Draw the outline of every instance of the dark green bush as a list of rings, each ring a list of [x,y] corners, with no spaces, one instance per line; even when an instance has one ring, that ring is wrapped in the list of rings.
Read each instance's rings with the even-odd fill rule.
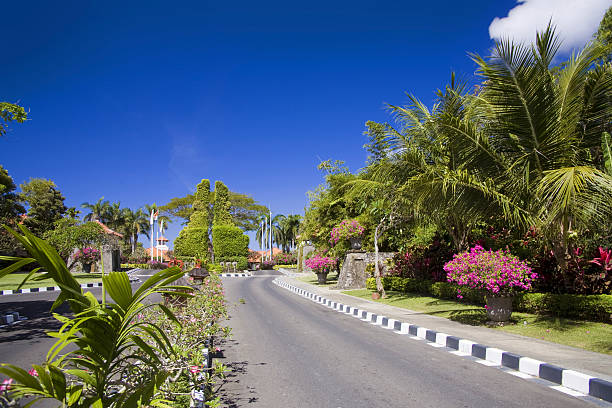
[[[213,245],[216,262],[231,257],[247,257],[248,251],[249,237],[238,227],[231,225],[219,225],[212,228]]]
[[[560,317],[608,322],[612,321],[612,295],[585,295],[563,294],[529,293],[521,293],[514,297],[514,310],[520,312],[551,315]],[[385,290],[389,290],[410,293],[418,293],[446,299],[457,300],[457,291],[460,290],[464,300],[475,304],[486,305],[485,292],[445,282],[438,282],[434,283],[430,281],[390,276],[386,276],[381,279]],[[370,290],[376,290],[375,278],[369,278],[366,283],[366,288]]]

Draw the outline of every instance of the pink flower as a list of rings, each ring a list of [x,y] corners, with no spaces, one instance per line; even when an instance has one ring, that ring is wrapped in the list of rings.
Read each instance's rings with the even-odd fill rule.
[[[13,384],[13,379],[11,378],[9,379],[5,379],[0,386],[0,391],[6,391],[10,390],[11,386],[12,382]]]
[[[33,368],[28,371],[29,376],[30,375],[33,376],[38,377],[38,373],[37,373],[36,369]]]
[[[217,352],[217,353],[221,351],[222,350],[218,347],[215,347],[215,352]]]
[[[189,367],[189,371],[193,374],[196,374],[200,372],[201,370],[199,366],[193,365]]]

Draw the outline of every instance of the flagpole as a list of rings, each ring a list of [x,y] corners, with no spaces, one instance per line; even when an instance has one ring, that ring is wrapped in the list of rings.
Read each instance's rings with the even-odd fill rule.
[[[270,262],[272,259],[272,215],[271,210],[270,208],[269,219],[269,235],[270,253]]]
[[[153,210],[151,210],[150,223],[151,230],[150,237],[151,244],[150,253],[150,261],[153,262],[153,247],[154,229],[153,214]]]

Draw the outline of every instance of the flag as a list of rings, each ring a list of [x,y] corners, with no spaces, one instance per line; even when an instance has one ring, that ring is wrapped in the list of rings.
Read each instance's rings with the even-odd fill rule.
[[[153,225],[154,221],[154,212],[155,211],[151,210],[150,223],[151,227]]]
[[[158,218],[159,211],[157,211],[159,210],[155,211],[154,216],[154,220],[157,220]]]

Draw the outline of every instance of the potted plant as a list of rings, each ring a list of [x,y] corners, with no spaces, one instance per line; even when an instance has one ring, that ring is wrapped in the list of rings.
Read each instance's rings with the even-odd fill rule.
[[[364,231],[364,227],[356,220],[354,219],[352,220],[344,220],[339,224],[332,229],[331,234],[330,242],[335,245],[342,240],[349,240],[351,244],[351,249],[357,250],[361,249],[361,238]]]
[[[85,273],[91,273],[92,269],[92,265],[100,260],[100,252],[98,249],[90,247],[86,247],[79,250],[74,256],[75,262],[80,262]]]
[[[486,312],[489,319],[494,322],[504,322],[510,318],[512,311],[512,300],[515,292],[531,289],[532,281],[538,277],[526,263],[506,251],[487,251],[482,247],[478,245],[468,251],[454,255],[452,260],[446,263],[443,268],[447,273],[447,281],[474,289],[479,289],[486,292]],[[457,297],[462,298],[460,292]]]
[[[311,258],[305,260],[306,265],[313,270],[317,277],[318,284],[325,284],[326,282],[327,276],[330,271],[335,268],[336,264],[336,260],[333,258],[316,255]]]

